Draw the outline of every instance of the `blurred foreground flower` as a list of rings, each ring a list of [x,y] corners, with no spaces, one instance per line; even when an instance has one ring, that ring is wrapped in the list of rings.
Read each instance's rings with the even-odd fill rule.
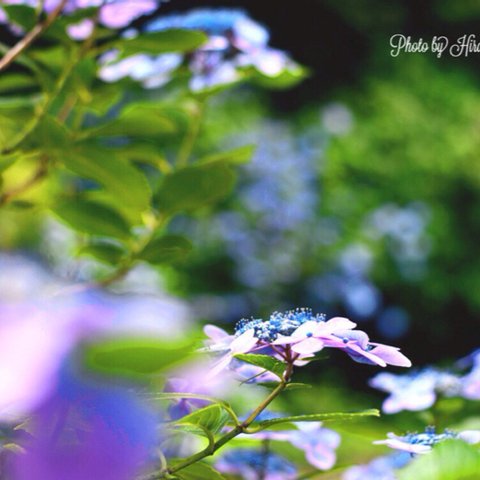
[[[458,439],[471,444],[475,444],[480,442],[480,431],[471,430],[467,430],[457,433],[447,429],[443,433],[437,434],[434,427],[427,427],[423,433],[411,433],[404,436],[398,436],[393,433],[388,433],[388,440],[383,440],[375,441],[374,444],[386,445],[391,448],[415,454],[422,454],[430,452],[434,445],[443,441],[451,439]]]
[[[181,63],[186,63],[191,73],[190,88],[194,91],[203,91],[242,80],[247,70],[252,69],[262,76],[274,78],[286,73],[292,76],[301,78],[303,74],[302,68],[281,51],[273,49],[268,46],[269,35],[266,29],[252,20],[242,10],[216,9],[197,9],[186,13],[166,16],[150,22],[146,28],[146,32],[156,32],[175,29],[198,30],[208,34],[208,40],[194,52],[184,57],[174,54],[154,55],[136,55],[121,59],[118,52],[112,51],[101,57],[102,66],[99,75],[104,81],[111,82],[127,76],[142,83],[146,88],[160,87],[171,79],[173,73]],[[128,34],[136,36],[132,31]]]
[[[312,360],[312,355],[320,351],[325,347],[337,348],[343,350],[355,361],[384,367],[388,364],[397,366],[410,367],[412,363],[395,347],[370,342],[368,335],[364,331],[354,330],[356,324],[345,318],[336,317],[326,321],[323,314],[314,315],[310,309],[303,308],[280,313],[276,312],[271,315],[269,320],[265,321],[258,319],[244,319],[237,323],[235,335],[229,335],[218,327],[207,326],[204,331],[210,338],[207,350],[214,351],[227,352],[219,360],[213,370],[214,374],[228,366],[236,354],[245,353],[258,353],[267,354],[284,361],[300,366]]]
[[[124,387],[96,383],[67,373],[62,376],[56,389],[39,407],[32,412],[33,415],[26,425],[28,435],[20,429],[17,441],[23,452],[11,456],[8,467],[12,480],[84,480],[91,479],[116,480],[131,480],[148,466],[153,449],[158,443],[156,431],[157,419],[138,399],[135,395]]]

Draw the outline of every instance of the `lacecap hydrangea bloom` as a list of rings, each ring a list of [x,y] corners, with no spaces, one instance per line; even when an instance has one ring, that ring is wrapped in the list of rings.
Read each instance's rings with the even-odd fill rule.
[[[297,476],[297,469],[294,464],[285,458],[275,453],[269,452],[264,452],[260,449],[246,448],[238,448],[229,451],[220,458],[215,464],[215,468],[223,473],[237,475],[244,480],[257,480],[262,477],[265,480],[294,480]]]
[[[82,9],[91,8],[98,8],[98,18],[99,24],[108,28],[117,29],[126,27],[134,20],[144,15],[150,14],[156,10],[163,0],[68,0],[62,10],[62,13],[67,15]],[[89,19],[85,19],[77,24],[70,25],[68,28],[69,34],[76,39],[83,39],[89,36],[92,31],[94,24],[93,20]],[[2,0],[1,4],[6,5],[24,5],[32,7],[36,7],[41,3],[37,0]],[[59,6],[62,0],[44,0],[42,4],[45,12],[50,13]],[[3,10],[0,14],[0,21],[6,21]]]
[[[399,412],[403,410],[420,411],[431,407],[440,395],[447,397],[459,396],[471,400],[480,400],[480,354],[474,353],[458,362],[456,367],[460,373],[428,367],[421,370],[402,375],[383,372],[372,378],[369,383],[373,387],[389,393],[382,406],[382,410],[389,414]],[[471,369],[464,373],[467,366]]]
[[[313,314],[312,310],[307,308],[294,309],[282,313],[274,312],[267,321],[260,319],[242,319],[237,323],[234,335],[230,335],[222,329],[212,325],[207,325],[204,330],[210,340],[207,344],[207,349],[213,352],[224,352],[213,369],[214,374],[229,366],[234,356],[238,354],[253,353],[268,354],[288,363],[301,366],[311,361],[315,354],[327,347],[341,350],[348,354],[354,361],[384,367],[388,364],[397,366],[408,367],[412,366],[410,360],[395,347],[371,342],[367,334],[359,330],[355,330],[356,324],[344,317],[335,317],[327,320],[324,314]]]
[[[451,430],[446,430],[442,433],[436,433],[435,427],[427,427],[423,433],[409,433],[403,436],[398,436],[393,433],[389,433],[387,440],[380,440],[373,442],[374,444],[385,445],[393,449],[404,451],[413,454],[424,454],[430,452],[433,446],[443,441],[447,440],[456,439],[464,441],[471,444],[475,444],[480,442],[480,431],[472,430],[466,430],[458,433]]]
[[[196,30],[204,32],[208,37],[207,41],[195,51],[185,56],[175,54],[151,55],[135,55],[120,60],[117,52],[109,52],[101,58],[102,66],[99,73],[100,78],[110,83],[124,77],[128,77],[141,82],[147,88],[159,87],[170,80],[174,72],[180,64],[186,64],[191,72],[190,87],[192,91],[201,91],[236,82],[243,78],[245,69],[252,68],[264,76],[275,77],[286,71],[300,72],[301,68],[282,51],[270,48],[268,44],[269,37],[268,32],[264,27],[250,19],[243,11],[233,9],[213,9],[201,8],[189,12],[162,17],[147,24],[145,31],[154,32],[176,29]],[[135,36],[136,32],[128,32],[129,35]]]

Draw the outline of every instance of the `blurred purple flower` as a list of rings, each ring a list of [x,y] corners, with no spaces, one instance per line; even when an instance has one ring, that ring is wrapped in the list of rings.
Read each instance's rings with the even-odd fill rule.
[[[137,397],[124,387],[102,385],[79,378],[68,373],[63,375],[55,391],[34,411],[29,430],[30,435],[19,437],[18,442],[23,451],[12,456],[7,467],[12,480],[83,480],[90,479],[115,480],[131,480],[148,466],[151,453],[157,442],[156,426],[157,422],[155,415],[139,402]]]
[[[276,431],[264,431],[248,436],[255,438],[267,440],[285,441],[288,442],[305,453],[306,460],[314,467],[321,470],[328,470],[332,468],[336,461],[336,456],[335,451],[340,444],[341,439],[339,434],[332,430],[322,427],[322,422],[295,422],[297,430]],[[269,418],[261,415],[257,419],[267,419]]]
[[[434,404],[439,393],[443,394],[447,396],[452,396],[460,393],[462,386],[461,378],[451,373],[428,368],[408,375],[397,375],[389,373],[381,373],[372,378],[369,383],[373,387],[386,392],[390,394],[384,402],[382,408],[385,413],[390,414],[397,413],[403,410],[418,411],[429,408]]]
[[[450,439],[458,439],[473,444],[480,442],[480,431],[468,430],[457,433],[450,430],[445,430],[444,433],[437,434],[434,427],[427,427],[423,433],[410,433],[404,436],[398,436],[393,433],[388,433],[388,439],[373,442],[374,444],[385,445],[393,449],[404,451],[413,454],[422,454],[430,452],[433,446],[438,443]]]
[[[391,455],[379,457],[373,460],[369,463],[365,465],[355,465],[347,469],[343,475],[341,480],[397,480],[397,477],[394,470],[404,467],[412,460],[412,456],[406,452],[402,452]]]
[[[49,304],[40,305],[32,304],[7,304],[0,306],[0,378],[0,420],[9,421],[27,414],[41,402],[55,387],[58,372],[67,355],[82,339],[86,339],[94,333],[104,329],[109,319],[105,309],[86,305],[81,309],[53,302]]]
[[[244,480],[258,480],[260,474],[264,480],[294,480],[297,476],[297,469],[292,463],[283,457],[277,454],[249,448],[242,449],[238,448],[229,451],[225,454],[216,462],[215,466],[220,472],[239,476]]]

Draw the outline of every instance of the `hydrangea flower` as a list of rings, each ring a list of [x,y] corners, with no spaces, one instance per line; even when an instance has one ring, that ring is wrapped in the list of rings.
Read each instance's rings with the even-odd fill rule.
[[[244,69],[253,68],[266,77],[275,77],[286,71],[299,71],[300,67],[289,58],[284,52],[268,47],[269,34],[265,28],[252,20],[242,10],[200,8],[189,12],[162,17],[151,22],[146,27],[146,31],[155,32],[173,29],[201,30],[208,35],[208,40],[195,51],[184,58],[192,74],[189,87],[194,91],[201,91],[236,82],[242,79]],[[105,56],[101,59],[102,65],[99,75],[105,81],[126,77],[142,82],[146,88],[157,88],[170,79],[175,68],[171,62],[165,62],[164,55],[156,56],[135,56],[120,60],[116,57]],[[150,71],[149,75],[139,76],[135,65],[144,72]],[[153,80],[161,77],[161,82]]]
[[[264,431],[248,436],[251,437],[266,440],[284,441],[288,442],[305,453],[306,460],[314,467],[321,470],[328,470],[332,468],[336,461],[336,456],[335,451],[340,444],[341,439],[339,434],[333,430],[322,427],[322,422],[295,422],[297,430],[276,431]],[[278,417],[278,414],[272,415],[268,412],[264,412],[256,419],[261,420],[265,420],[272,417]]]
[[[342,349],[355,361],[384,367],[388,364],[407,367],[411,366],[411,362],[395,347],[370,342],[368,335],[364,331],[354,330],[356,324],[345,318],[336,317],[327,321],[323,314],[313,314],[310,308],[303,308],[280,313],[274,312],[266,322],[260,319],[242,319],[237,323],[234,335],[230,335],[217,327],[209,325],[205,326],[205,332],[209,339],[207,350],[225,352],[213,369],[214,374],[228,366],[235,355],[239,353],[249,353],[253,352],[269,354],[281,360],[290,362],[300,366],[311,360],[313,354],[326,347]]]
[[[422,454],[430,452],[433,446],[438,443],[450,439],[459,439],[468,443],[474,444],[480,442],[480,431],[471,430],[467,430],[457,433],[450,430],[446,430],[442,433],[437,434],[434,427],[427,427],[423,433],[412,433],[402,436],[398,436],[393,433],[388,433],[388,439],[372,442],[375,444],[383,444],[393,449],[404,451],[413,454]]]
[[[117,29],[126,27],[134,20],[144,15],[150,14],[156,10],[163,0],[68,0],[62,12],[68,15],[78,10],[95,7],[99,7],[98,19],[99,23],[108,28]],[[80,40],[88,37],[93,29],[93,21],[89,19],[85,19],[78,23],[69,26],[68,31],[72,38]],[[24,5],[32,7],[38,6],[38,0],[3,0],[3,5]],[[49,13],[59,5],[60,0],[44,0],[43,7],[46,13]],[[6,18],[2,17],[0,21],[6,22]]]
[[[297,476],[297,469],[292,463],[283,457],[277,454],[249,448],[242,449],[238,448],[227,452],[216,462],[215,467],[220,472],[239,476],[244,480],[258,480],[259,474],[263,474],[263,480],[294,480]]]
[[[157,440],[156,428],[157,420],[154,414],[141,404],[136,396],[124,387],[98,384],[78,377],[68,372],[63,375],[56,389],[33,413],[32,419],[29,423],[29,435],[20,435],[16,440],[23,452],[12,454],[7,464],[8,473],[16,480],[30,480],[34,478],[40,480],[84,480],[89,479],[118,480],[130,480],[146,470]]]
[[[460,377],[451,373],[428,368],[423,370],[406,375],[399,375],[383,372],[372,378],[369,383],[372,387],[382,390],[390,394],[384,402],[381,409],[386,413],[390,414],[397,413],[403,410],[418,411],[429,408],[436,402],[437,394],[441,393],[447,396],[451,396],[459,394],[462,387],[462,383]]]

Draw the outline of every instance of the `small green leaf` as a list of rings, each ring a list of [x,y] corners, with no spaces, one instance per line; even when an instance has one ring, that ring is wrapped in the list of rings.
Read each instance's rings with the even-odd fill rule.
[[[226,196],[232,190],[235,180],[235,174],[226,162],[217,162],[215,163],[192,166],[187,167],[165,176],[160,186],[157,196],[160,209],[169,214],[193,210],[210,204]]]
[[[135,105],[131,105],[124,109],[116,119],[101,126],[93,128],[83,133],[88,137],[95,136],[121,136],[146,137],[151,137],[156,138],[165,133],[170,134],[176,131],[176,124],[159,107],[140,104]]]
[[[52,207],[52,212],[75,230],[92,235],[113,237],[125,240],[129,238],[130,234],[130,227],[124,218],[115,210],[102,204],[95,202],[81,199],[61,201]]]
[[[171,263],[177,262],[185,259],[192,249],[192,244],[184,237],[177,235],[164,235],[166,236],[154,239],[147,244],[142,251],[138,254],[137,258],[152,264]]]
[[[286,366],[284,363],[277,359],[268,355],[256,354],[236,354],[235,358],[253,365],[260,367],[273,373],[281,379],[285,370]]]
[[[0,78],[0,91],[1,93],[19,90],[36,86],[37,84],[36,80],[31,76],[23,74],[17,73],[12,73],[14,74],[2,75]]]
[[[142,375],[155,374],[164,370],[187,359],[192,353],[193,344],[185,342],[178,344],[169,341],[151,338],[115,338],[98,342],[87,347],[85,353],[85,360],[88,367],[103,373],[125,375]]]
[[[476,448],[460,440],[450,440],[437,444],[433,449],[431,453],[422,456],[416,459],[404,468],[399,470],[397,474],[399,480],[478,480],[480,472],[480,451]]]
[[[10,21],[18,25],[26,30],[30,30],[36,25],[37,19],[35,8],[24,5],[2,5],[3,10],[5,11]]]
[[[174,423],[182,425],[197,426],[201,427],[201,430],[189,429],[192,433],[204,435],[204,429],[214,434],[219,432],[223,428],[230,418],[229,414],[223,409],[221,405],[213,404],[199,409],[183,417]]]
[[[371,416],[380,417],[380,412],[376,409],[370,409],[357,412],[336,412],[330,413],[310,414],[276,418],[258,422],[255,423],[251,426],[254,431],[258,431],[266,429],[273,426],[285,423],[320,421],[324,422],[329,421],[349,421],[364,417]]]
[[[244,146],[227,151],[218,153],[204,157],[198,160],[196,164],[205,164],[222,161],[226,162],[233,165],[238,165],[248,163],[251,159],[256,147],[255,145],[246,145]]]
[[[225,480],[224,476],[209,465],[205,463],[201,462],[196,462],[196,463],[180,470],[174,474],[177,479],[182,480]],[[171,466],[173,467],[182,461],[172,461]]]
[[[114,41],[112,46],[121,50],[124,56],[132,55],[140,53],[155,54],[159,54],[169,52],[183,52],[193,50],[201,45],[207,40],[207,36],[203,32],[191,30],[177,29],[164,30],[164,31],[144,33],[133,38],[125,38]]]
[[[127,252],[119,246],[113,244],[107,243],[101,243],[92,243],[81,248],[78,253],[81,255],[87,255],[91,256],[100,261],[112,265],[118,265]]]
[[[142,212],[148,207],[150,202],[151,192],[148,182],[144,174],[130,163],[118,156],[114,150],[95,145],[83,144],[74,150],[68,151],[61,157],[66,168],[80,176],[96,181],[101,185],[113,196],[116,205],[125,210],[129,211]]]

